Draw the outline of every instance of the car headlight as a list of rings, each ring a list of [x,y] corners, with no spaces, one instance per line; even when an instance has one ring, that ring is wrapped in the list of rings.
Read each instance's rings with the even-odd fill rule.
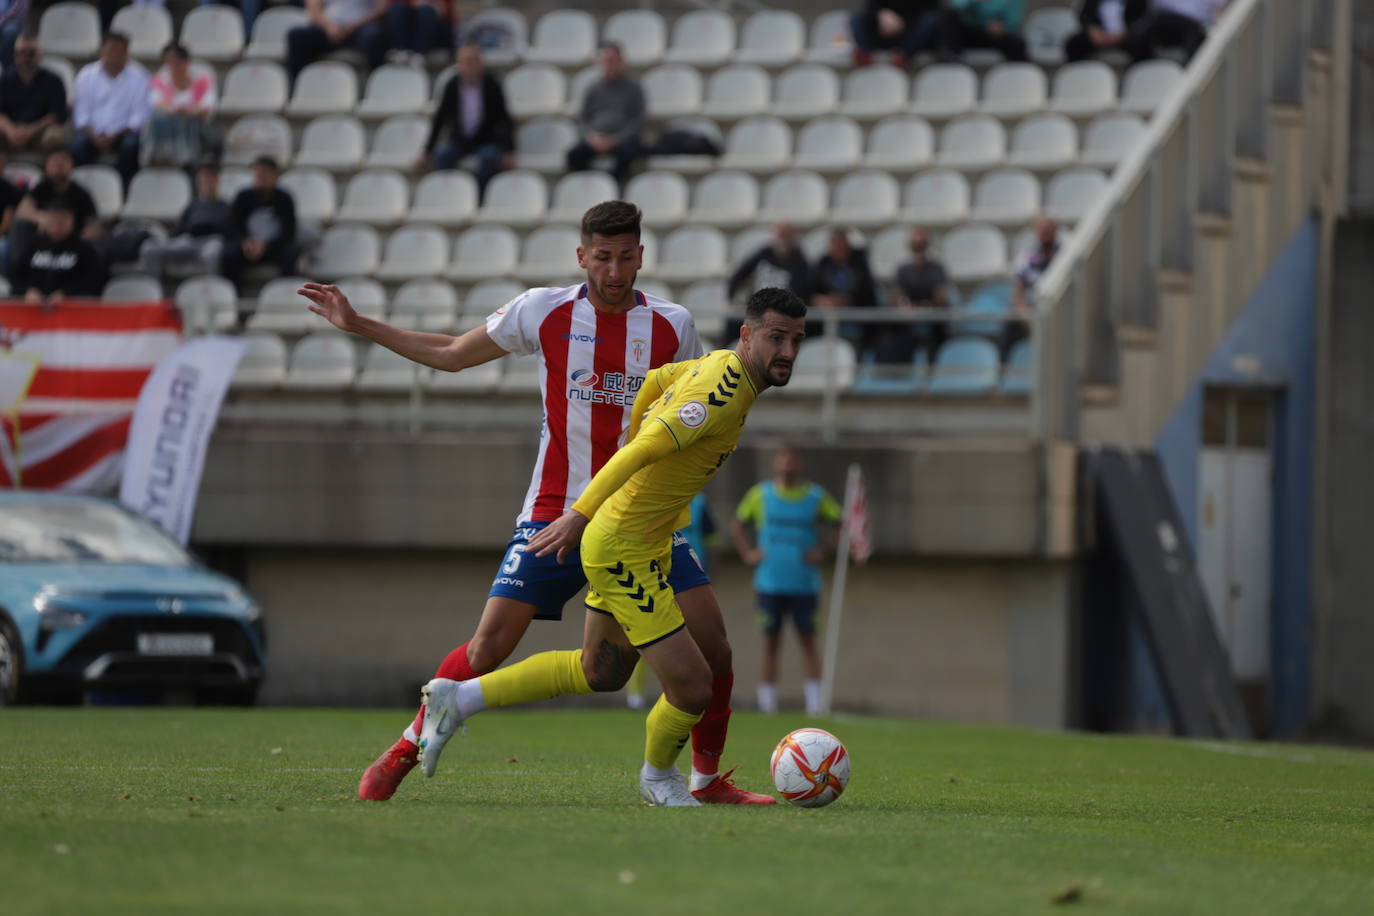
[[[52,632],[79,628],[86,623],[87,616],[83,613],[45,603],[37,608],[40,614],[40,628],[45,631]]]

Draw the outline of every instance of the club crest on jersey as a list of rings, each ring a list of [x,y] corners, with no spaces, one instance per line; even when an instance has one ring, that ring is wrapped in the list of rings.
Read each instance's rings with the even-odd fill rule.
[[[691,401],[682,405],[678,411],[678,418],[683,425],[689,428],[697,428],[705,422],[707,415],[707,408],[701,401]]]
[[[636,338],[631,341],[631,345],[634,359],[637,362],[642,362],[646,346],[646,340]]]
[[[599,376],[594,372],[584,369],[576,369],[570,375],[570,379],[577,385],[581,387],[588,388],[595,386],[599,380]]]

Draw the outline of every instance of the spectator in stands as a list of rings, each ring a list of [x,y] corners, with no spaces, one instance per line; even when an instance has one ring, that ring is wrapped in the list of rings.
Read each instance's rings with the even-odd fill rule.
[[[68,115],[67,94],[62,78],[41,66],[41,52],[35,35],[25,34],[17,40],[14,51],[15,63],[13,67],[6,66],[0,77],[0,134],[6,147],[11,150],[41,149],[46,150],[67,144],[66,122]]]
[[[1154,0],[1154,12],[1148,28],[1148,37],[1154,49],[1177,47],[1184,51],[1185,61],[1190,60],[1206,39],[1208,28],[1215,22],[1226,5],[1227,0]]]
[[[621,48],[615,42],[605,42],[600,46],[598,65],[603,78],[590,86],[583,99],[579,120],[581,139],[566,153],[567,167],[571,172],[589,169],[594,158],[600,155],[611,155],[615,162],[613,173],[619,182],[624,182],[631,165],[646,152],[641,137],[647,123],[647,107],[644,93],[638,81],[626,75],[626,67]]]
[[[276,160],[269,156],[260,156],[253,162],[251,186],[239,192],[232,201],[230,229],[221,261],[221,273],[240,289],[243,269],[248,265],[265,263],[275,265],[283,275],[295,272],[298,250],[296,244],[296,214],[294,201],[290,194],[278,186],[280,168]]]
[[[149,75],[141,65],[129,60],[128,37],[111,31],[101,45],[99,59],[83,67],[77,75],[74,86],[72,155],[77,165],[90,163],[108,154],[113,154],[126,187],[139,167],[139,135],[149,116]]]
[[[366,55],[369,68],[375,68],[383,62],[387,49],[387,31],[380,19],[386,14],[388,0],[306,0],[305,7],[311,23],[291,29],[287,34],[287,68],[292,83],[303,68],[325,54],[344,47],[356,48]]]
[[[56,202],[43,213],[41,230],[18,256],[11,277],[12,288],[17,292],[23,290],[24,300],[31,302],[52,302],[66,297],[99,296],[106,279],[106,267],[92,245],[76,234],[76,215],[64,202]]]
[[[1145,60],[1153,56],[1148,30],[1151,22],[1150,0],[1085,0],[1078,16],[1081,30],[1068,38],[1065,44],[1065,54],[1069,62],[1083,60],[1104,51],[1121,50],[1127,53],[1133,61]]]
[[[233,219],[230,204],[219,197],[219,167],[212,162],[206,162],[197,169],[195,182],[197,196],[183,211],[170,237],[164,239],[148,238],[140,248],[140,268],[143,273],[158,278],[162,276],[164,265],[167,261],[198,261],[204,273],[215,274],[220,268],[225,238],[232,233]]]
[[[947,308],[949,303],[947,274],[942,264],[929,256],[929,237],[924,230],[915,227],[907,237],[912,260],[899,266],[895,276],[894,306],[905,309],[928,308]],[[936,321],[927,323],[883,325],[877,328],[873,347],[876,360],[881,363],[909,363],[914,357],[918,343],[923,339],[929,342],[932,357],[948,337],[946,322]]]
[[[940,34],[941,13],[939,0],[869,0],[864,10],[853,14],[850,23],[854,46],[853,57],[855,67],[864,67],[872,64],[874,51],[892,49],[892,65],[905,70],[918,52],[933,47]]]
[[[164,48],[162,57],[164,66],[150,81],[150,101],[152,109],[141,145],[142,158],[145,165],[187,167],[201,159],[203,152],[214,145],[210,132],[210,124],[217,106],[217,94],[213,74],[206,72],[193,74],[190,69],[190,54],[180,43],[172,42]]]
[[[945,11],[940,55],[942,59],[954,59],[967,48],[989,48],[999,51],[1007,61],[1023,61],[1027,59],[1026,45],[1019,33],[1022,24],[1024,0],[949,0],[949,6]]]
[[[450,0],[392,0],[385,16],[391,49],[390,56],[394,62],[424,67],[429,52],[434,49],[448,50],[454,47],[454,25]]]
[[[513,164],[514,126],[500,82],[484,69],[480,49],[474,43],[464,43],[456,54],[456,75],[448,81],[439,104],[433,114],[428,138],[424,150],[417,159],[416,167],[454,168],[461,159],[469,155],[477,156],[476,180],[482,192],[493,174]],[[446,130],[448,139],[440,145],[439,140]]]
[[[780,287],[789,289],[805,301],[811,301],[811,270],[805,255],[801,250],[797,231],[791,223],[783,221],[775,224],[772,238],[739,266],[730,277],[727,286],[727,298],[731,299],[753,278],[749,292],[768,287]]]
[[[827,252],[819,260],[813,272],[811,305],[818,310],[849,308],[871,308],[877,305],[875,285],[865,249],[854,247],[846,231],[842,229],[833,229],[829,235]],[[839,333],[862,349],[869,335],[868,326],[853,321],[840,324]],[[807,322],[806,334],[809,338],[821,335],[825,331],[821,321],[813,320]]]
[[[74,164],[70,152],[65,148],[57,148],[48,153],[45,161],[43,177],[29,189],[18,205],[10,230],[9,249],[12,258],[29,247],[37,232],[45,211],[54,206],[63,206],[75,216],[75,232],[88,242],[98,239],[104,234],[95,203],[89,192],[72,178]]]
[[[17,208],[23,197],[23,192],[3,175],[7,162],[6,153],[0,148],[0,270],[8,274],[9,270],[9,241],[8,236]]]
[[[1014,272],[1012,287],[1012,304],[1017,315],[1027,319],[1030,315],[1034,296],[1034,287],[1040,277],[1051,264],[1059,249],[1057,221],[1047,217],[1039,217],[1034,224],[1035,242],[1024,251],[1018,259]],[[1002,345],[1004,359],[1013,344],[1029,335],[1029,325],[1024,321],[1010,321],[1005,324]]]

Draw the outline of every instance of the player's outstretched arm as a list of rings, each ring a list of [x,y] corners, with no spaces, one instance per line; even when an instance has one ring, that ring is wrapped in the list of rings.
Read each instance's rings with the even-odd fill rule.
[[[337,286],[310,282],[305,284],[298,292],[309,301],[309,310],[323,317],[339,330],[356,334],[381,345],[415,362],[440,370],[454,372],[491,361],[507,354],[506,350],[492,341],[485,327],[476,328],[458,337],[442,334],[401,329],[357,313]]]

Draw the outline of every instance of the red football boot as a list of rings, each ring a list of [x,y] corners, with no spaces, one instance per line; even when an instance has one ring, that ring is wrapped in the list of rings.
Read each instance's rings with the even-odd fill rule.
[[[731,769],[725,773],[718,775],[713,781],[703,788],[692,791],[691,795],[704,804],[726,804],[759,805],[775,804],[776,800],[773,796],[747,791],[736,786],[730,778],[735,769]]]
[[[389,799],[396,791],[402,781],[418,762],[418,746],[402,737],[366,769],[359,783],[358,794],[359,799],[382,801]]]

